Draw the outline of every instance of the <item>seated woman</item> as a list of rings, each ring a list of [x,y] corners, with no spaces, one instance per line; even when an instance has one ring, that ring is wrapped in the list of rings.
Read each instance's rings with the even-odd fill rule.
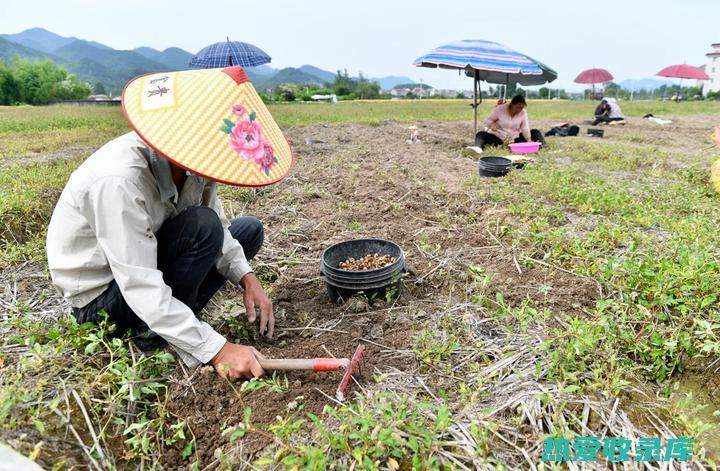
[[[532,141],[544,144],[544,139],[541,132],[535,128],[530,131],[527,112],[525,110],[526,102],[523,96],[517,95],[508,103],[503,104],[496,107],[485,121],[486,130],[478,132],[475,139],[475,145],[482,148],[486,145],[495,146],[501,146],[505,142],[515,143]]]
[[[608,115],[610,111],[610,107],[605,99],[602,99],[596,108],[594,114],[595,119],[597,120]]]
[[[598,106],[595,111],[595,119],[592,124],[597,125],[601,123],[609,123],[615,121],[624,122],[625,118],[619,106],[614,98],[605,97]]]

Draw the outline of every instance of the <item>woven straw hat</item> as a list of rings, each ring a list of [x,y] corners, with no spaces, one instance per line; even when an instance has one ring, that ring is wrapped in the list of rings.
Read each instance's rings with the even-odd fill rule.
[[[286,176],[292,168],[294,160],[289,144],[250,82],[242,67],[234,67],[148,74],[134,78],[125,87],[122,98],[123,111],[129,123],[143,140],[156,151],[176,164],[198,175],[225,184],[243,186],[263,186],[278,182]]]

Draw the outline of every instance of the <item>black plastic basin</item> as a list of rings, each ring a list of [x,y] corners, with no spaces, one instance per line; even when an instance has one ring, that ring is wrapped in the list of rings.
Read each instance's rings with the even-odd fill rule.
[[[512,167],[512,160],[502,157],[488,156],[480,158],[479,163],[479,175],[485,177],[501,177],[509,173]]]
[[[401,279],[406,269],[404,253],[398,245],[390,241],[379,239],[357,239],[338,243],[326,249],[321,256],[320,269],[321,274],[325,279],[328,295],[333,302],[341,303],[356,295],[363,295],[371,301],[375,299],[385,299],[389,291],[395,289],[395,295],[399,295],[401,286]],[[359,259],[367,255],[377,254],[382,255],[389,255],[395,258],[395,262],[385,267],[370,270],[352,271],[339,268],[340,263],[350,258]]]

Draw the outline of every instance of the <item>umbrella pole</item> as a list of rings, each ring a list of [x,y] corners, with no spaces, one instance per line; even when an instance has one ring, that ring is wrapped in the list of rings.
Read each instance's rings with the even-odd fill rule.
[[[473,84],[473,106],[472,104],[474,115],[474,134],[477,135],[477,110],[478,104],[477,100],[478,90],[478,71],[474,69]]]
[[[676,98],[676,103],[679,103],[680,99],[682,86],[682,82],[683,78],[681,76],[680,79],[678,92]]]
[[[503,93],[503,103],[506,101],[507,97],[507,90],[509,83],[509,74],[506,74],[506,82],[505,87]]]

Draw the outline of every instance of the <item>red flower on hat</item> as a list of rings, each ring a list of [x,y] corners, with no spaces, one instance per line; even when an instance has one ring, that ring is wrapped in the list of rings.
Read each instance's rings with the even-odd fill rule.
[[[262,128],[259,122],[256,121],[256,112],[250,112],[247,119],[242,119],[236,123],[227,118],[223,120],[224,124],[220,129],[225,133],[230,135],[230,146],[246,161],[254,161],[267,176],[274,164],[279,162],[272,147],[267,141],[262,134]],[[238,104],[232,107],[233,114],[240,117],[245,116],[247,111],[243,105]]]
[[[254,121],[244,120],[237,123],[233,129],[230,138],[231,139],[230,146],[246,161],[261,159],[264,154],[264,147],[265,141],[262,135],[261,125]]]
[[[274,155],[274,151],[272,147],[268,143],[264,143],[264,151],[262,159],[256,159],[256,163],[260,165],[261,169],[268,175],[272,167],[277,160]]]

